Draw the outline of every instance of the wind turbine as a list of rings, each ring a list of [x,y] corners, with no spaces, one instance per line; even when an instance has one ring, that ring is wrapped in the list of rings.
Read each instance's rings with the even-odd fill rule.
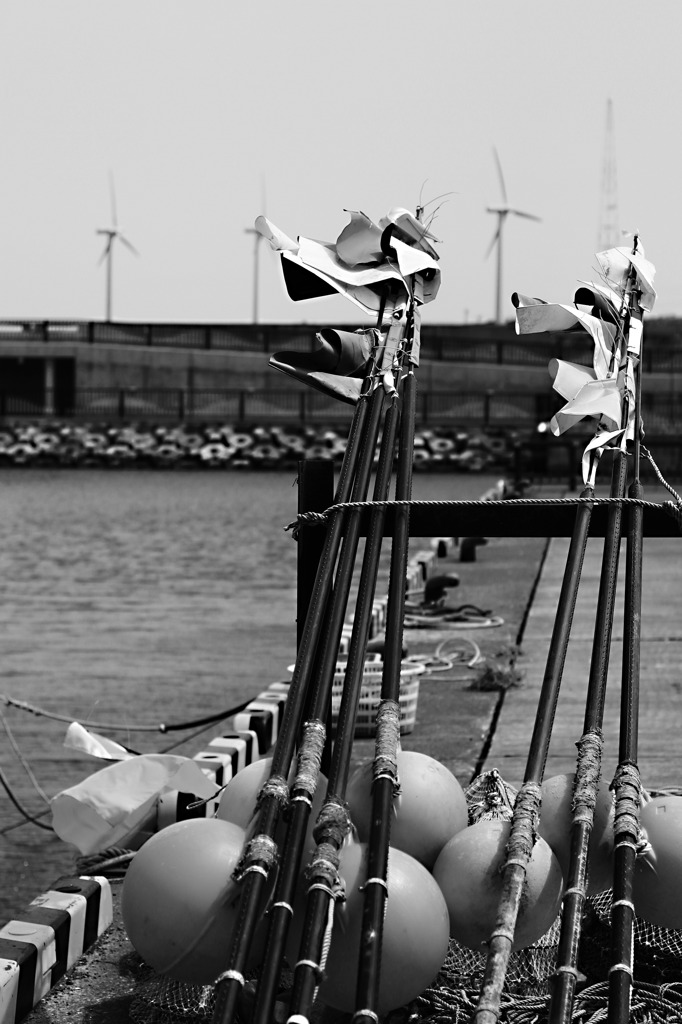
[[[115,238],[119,241],[135,255],[139,257],[139,253],[124,235],[122,229],[118,224],[115,192],[113,178],[111,173],[109,177],[111,209],[111,227],[96,229],[96,234],[106,236],[105,248],[97,265],[99,265],[106,260],[107,264],[106,285],[106,321],[111,322],[112,294],[112,279],[113,247]]]
[[[497,243],[496,305],[495,321],[499,323],[503,322],[501,310],[503,231],[507,216],[511,214],[536,221],[541,221],[540,217],[517,209],[509,205],[501,164],[497,150],[493,148],[500,184],[502,199],[502,205],[487,207],[487,212],[496,214],[498,219],[496,230],[486,254],[486,260]]]
[[[252,324],[258,324],[259,320],[259,250],[260,244],[263,240],[261,233],[253,227],[244,228],[245,233],[253,235],[254,239],[253,260],[253,287],[252,310]],[[261,212],[264,216],[266,212],[265,183],[263,178],[261,181]]]

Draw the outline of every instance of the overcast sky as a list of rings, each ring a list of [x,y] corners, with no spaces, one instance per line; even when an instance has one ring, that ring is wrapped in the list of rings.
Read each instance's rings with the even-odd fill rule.
[[[432,323],[491,321],[495,308],[495,258],[484,258],[496,225],[486,206],[502,200],[492,147],[499,151],[510,203],[542,217],[542,223],[511,217],[506,223],[503,292],[508,318],[514,314],[507,297],[515,289],[552,301],[570,301],[578,279],[594,277],[605,153],[607,99],[612,98],[619,218],[622,229],[639,231],[648,258],[657,266],[658,315],[682,315],[682,249],[680,242],[682,59],[682,3],[678,0],[608,3],[603,0],[427,0],[343,0],[7,0],[0,9],[0,181],[0,318],[103,318],[105,307],[105,267],[98,264],[104,243],[95,231],[111,224],[109,174],[114,175],[119,224],[140,255],[115,248],[113,319],[248,322],[253,318],[254,236],[246,231],[262,211],[287,233],[334,241],[348,219],[344,209],[360,209],[376,220],[394,205],[411,208],[451,192],[432,225],[441,242],[442,287],[424,317]],[[264,242],[259,250],[259,318],[262,322],[363,323],[362,313],[341,297],[294,304],[284,294],[278,260]]]

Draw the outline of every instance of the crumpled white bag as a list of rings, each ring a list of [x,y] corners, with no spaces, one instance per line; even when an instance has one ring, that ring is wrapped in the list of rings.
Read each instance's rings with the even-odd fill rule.
[[[110,761],[119,760],[126,760],[136,756],[121,745],[110,739],[99,734],[86,729],[79,722],[72,722],[67,729],[63,745],[68,749],[74,750],[89,756]]]
[[[205,775],[196,761],[179,755],[161,754],[143,754],[115,762],[90,776],[82,782],[56,795],[51,801],[53,829],[61,839],[76,846],[82,854],[90,854],[115,846],[134,848],[135,839],[145,825],[154,832],[158,797],[167,790],[191,793],[202,799],[210,799],[221,788]]]

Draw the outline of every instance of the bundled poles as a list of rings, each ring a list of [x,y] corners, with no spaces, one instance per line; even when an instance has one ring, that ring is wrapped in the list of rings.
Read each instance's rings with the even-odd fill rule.
[[[545,304],[514,295],[519,333],[585,326],[595,341],[594,370],[557,360],[551,366],[556,388],[569,402],[552,419],[552,430],[558,434],[584,415],[600,416],[600,429],[586,449],[582,468],[587,486],[582,496],[592,496],[597,461],[605,447],[614,447],[611,495],[616,501],[609,507],[602,565],[584,724],[574,788],[570,859],[559,948],[559,961],[553,985],[549,1017],[552,1024],[567,1024],[572,1016],[582,915],[586,894],[589,842],[601,769],[602,729],[622,530],[622,506],[627,476],[625,441],[629,434],[631,396],[635,394],[635,480],[629,496],[639,498],[639,382],[641,315],[638,298],[645,292],[647,309],[654,305],[653,267],[639,257],[636,238],[632,254],[616,249],[598,255],[605,284],[577,290],[574,307]],[[542,776],[547,755],[592,506],[586,506],[576,518],[523,784],[516,801],[504,870],[504,884],[475,1017],[476,1024],[494,1024],[499,1018],[500,1000],[526,874],[539,822]],[[633,506],[628,533],[628,579],[626,583],[626,618],[621,725],[620,763],[615,783],[622,796],[616,802],[616,845],[613,966],[611,970],[609,1020],[620,1024],[628,1019],[632,964],[632,883],[638,836],[639,777],[636,769],[642,516],[642,508]],[[589,315],[579,307],[587,301],[593,308]]]
[[[587,882],[588,850],[601,767],[603,740],[602,729],[623,522],[623,505],[613,504],[608,513],[583,735],[580,740],[573,805],[570,858],[558,955],[558,966],[552,990],[549,1018],[551,1024],[567,1024],[571,1020],[576,984],[578,956]],[[620,763],[614,782],[616,789],[614,891],[612,918],[612,965],[609,977],[609,1021],[624,1024],[628,1019],[633,967],[633,925],[632,882],[638,837],[639,780],[636,766],[640,631],[643,508],[632,504],[629,511],[625,598]],[[619,355],[627,370],[623,399],[623,421],[626,432],[634,393],[633,481],[628,496],[640,498],[639,470],[641,313],[636,293],[637,275],[634,265],[629,269],[620,314],[621,340],[628,348]],[[614,453],[611,496],[621,498],[626,495],[627,457],[621,445]]]
[[[376,330],[351,333],[327,331],[318,334],[319,349],[313,353],[274,353],[271,364],[328,394],[357,404],[333,510],[329,514],[326,536],[303,630],[283,721],[274,752],[270,776],[260,792],[249,839],[234,877],[243,885],[229,965],[217,981],[214,1024],[231,1024],[238,1012],[248,954],[272,875],[276,872],[276,885],[270,906],[266,955],[255,990],[253,1024],[271,1024],[313,802],[325,749],[337,659],[361,536],[360,507],[367,499],[380,430],[382,439],[374,493],[367,535],[335,741],[332,745],[326,798],[314,832],[317,848],[307,869],[308,888],[299,958],[295,964],[289,1011],[297,1020],[307,1017],[319,985],[342,881],[338,873],[339,853],[352,825],[344,802],[371,620],[400,415],[400,400],[408,345],[418,352],[418,305],[435,297],[441,277],[425,225],[403,208],[394,208],[376,225],[358,211],[333,245],[302,238],[294,241],[261,216],[255,226],[281,255],[286,287],[293,299],[311,298],[337,290],[367,310],[377,308],[377,296],[381,294]],[[413,457],[411,443],[401,443],[401,459]],[[290,788],[287,779],[296,753],[296,773]],[[284,841],[278,823],[286,813],[287,825]],[[396,694],[400,685],[400,654],[395,681]]]
[[[384,530],[385,506],[371,509],[370,523],[360,581],[349,655],[333,753],[326,801],[319,816],[314,834],[318,845],[306,873],[308,886],[302,940],[294,970],[294,979],[289,1011],[295,1019],[307,1018],[316,994],[333,926],[335,902],[342,896],[342,880],[338,875],[339,851],[351,828],[344,800],[351,759],[354,730],[364,668],[365,652]],[[383,502],[388,496],[398,420],[398,388],[404,354],[405,312],[396,310],[392,327],[389,331],[387,346],[392,361],[389,406],[385,421],[374,498]],[[351,523],[359,524],[357,513]]]
[[[344,535],[346,513],[340,509],[329,521],[313,594],[299,648],[282,725],[274,751],[270,777],[259,797],[254,833],[243,855],[240,876],[242,887],[239,916],[235,929],[228,969],[217,979],[215,1008],[213,1018],[216,1024],[228,1024],[234,1019],[245,981],[244,972],[253,936],[261,915],[261,908],[267,884],[276,863],[277,851],[274,836],[279,818],[289,799],[288,774],[300,735],[302,719],[316,665],[319,640],[334,612],[334,603],[331,599],[335,568]],[[363,384],[363,392],[356,408],[336,497],[338,503],[365,499],[373,458],[373,445],[367,445],[370,437],[376,442],[383,396],[374,386],[375,370],[374,365]],[[339,612],[337,601],[336,616],[340,636],[343,611]],[[383,302],[379,314],[383,318],[385,307]],[[317,774],[307,776],[317,781]]]
[[[292,915],[292,906],[299,877],[303,848],[319,774],[323,749],[327,738],[326,729],[341,630],[351,584],[353,567],[357,553],[359,522],[356,513],[347,523],[329,614],[323,635],[320,639],[321,649],[317,660],[314,683],[300,745],[296,776],[292,786],[287,829],[280,861],[277,884],[271,909],[266,954],[257,989],[254,1021],[269,1022],[281,971],[281,965]],[[357,491],[366,496],[371,464],[372,444],[366,444],[362,457],[363,466],[353,496],[354,500],[365,500],[356,496]],[[373,392],[367,442],[376,437],[383,396],[380,388]],[[357,619],[360,624],[366,617],[365,609],[358,607]],[[362,649],[364,662],[365,637]]]
[[[360,513],[356,510],[349,518],[334,589],[332,615],[324,638],[317,679],[299,753],[298,772],[292,788],[291,808],[277,888],[271,913],[268,947],[258,988],[255,1021],[270,1021],[269,1014],[291,920],[294,895],[299,880],[301,855],[311,808],[309,773],[312,747],[319,751],[331,697],[343,616],[346,608],[359,541]],[[326,901],[334,897],[333,864],[336,855],[329,847],[340,846],[350,828],[342,803],[363,673],[382,536],[371,524],[361,571],[357,602],[325,804],[322,813],[323,825],[330,833],[321,856],[321,870],[313,889],[306,933],[308,949],[303,966],[295,969],[292,1005],[296,998],[304,1008],[310,1003],[319,984],[318,974],[313,965],[318,963],[326,929],[329,907]],[[386,415],[375,492],[376,500],[385,500],[390,480],[392,447],[396,432],[391,425],[396,413],[392,402]],[[374,400],[381,407],[384,391],[377,387]],[[374,445],[367,444],[366,455],[373,456]],[[308,868],[310,876],[316,871],[314,863]],[[314,768],[319,770],[316,753]]]

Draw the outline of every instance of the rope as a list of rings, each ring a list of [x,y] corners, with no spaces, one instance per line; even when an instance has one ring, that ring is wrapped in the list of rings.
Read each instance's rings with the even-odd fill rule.
[[[525,507],[544,507],[548,506],[571,507],[586,505],[591,507],[616,505],[622,507],[633,505],[654,509],[660,509],[676,516],[682,513],[682,498],[676,495],[677,502],[653,502],[642,498],[624,497],[585,498],[579,497],[547,497],[481,500],[398,500],[342,502],[331,506],[321,512],[300,512],[295,521],[284,527],[285,531],[298,529],[302,525],[321,525],[330,517],[342,511],[359,511],[364,509],[409,507],[422,508],[434,507],[447,508],[476,508],[480,506]]]
[[[122,877],[135,855],[135,851],[117,847],[111,847],[91,855],[87,855],[77,858],[76,864],[78,872],[84,874],[95,874],[106,875],[110,877]]]
[[[164,733],[194,728],[194,727],[213,723],[236,714],[245,709],[250,701],[246,701],[234,707],[203,718],[182,723],[170,724],[161,723],[155,726],[133,725],[126,723],[107,723],[78,719],[79,723],[85,727],[97,730],[140,732],[159,732]],[[0,694],[0,700],[7,705],[34,715],[64,722],[70,723],[74,721],[74,717],[50,712],[24,701],[20,701],[5,694]]]
[[[682,498],[666,480],[661,472],[648,448],[642,444],[641,447],[642,454],[647,458],[660,482],[674,497],[677,505],[682,507]]]
[[[457,664],[469,670],[485,660],[478,645],[474,640],[468,637],[447,637],[439,643],[431,656],[415,654],[407,656],[404,660],[407,664],[423,665],[425,676],[452,670]],[[462,651],[458,650],[449,652],[446,656],[443,652],[446,646],[453,642],[460,644],[468,644],[473,650],[473,654],[466,661],[467,655]]]
[[[30,780],[36,792],[48,807],[50,806],[50,799],[40,785],[30,765],[19,748],[12,731],[4,715],[0,711],[0,722],[3,727],[15,754]]]
[[[10,800],[15,807],[22,815],[26,821],[34,824],[38,827],[51,832],[53,831],[52,827],[41,822],[37,816],[32,815],[23,807],[14,793],[10,785],[2,768],[0,768],[0,782]]]

